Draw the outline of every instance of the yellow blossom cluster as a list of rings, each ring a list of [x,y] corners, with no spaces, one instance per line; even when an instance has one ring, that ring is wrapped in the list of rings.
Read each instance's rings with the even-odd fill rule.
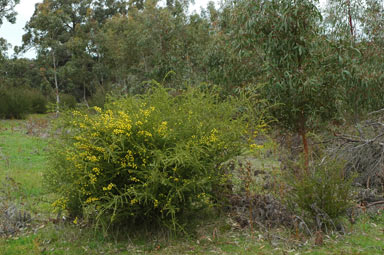
[[[167,126],[168,122],[167,121],[163,121],[158,127],[157,129],[157,133],[161,136],[165,136],[167,132],[168,128]]]
[[[52,207],[59,210],[65,210],[67,206],[67,204],[69,201],[69,199],[67,198],[60,198],[56,200],[52,203]]]
[[[100,200],[99,198],[91,197],[89,197],[86,201],[85,203],[89,203],[87,204]]]
[[[263,145],[259,145],[254,143],[252,144],[250,144],[250,149],[254,151],[259,150],[264,148],[264,146]]]
[[[103,191],[108,191],[112,190],[112,188],[116,186],[115,184],[111,183],[106,187],[103,187]]]

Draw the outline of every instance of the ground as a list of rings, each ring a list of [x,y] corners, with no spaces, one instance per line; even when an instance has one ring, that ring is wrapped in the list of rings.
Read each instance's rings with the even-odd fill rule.
[[[273,229],[268,231],[260,230],[241,229],[224,214],[201,219],[191,235],[173,236],[166,232],[151,233],[147,230],[133,231],[122,236],[105,235],[69,221],[62,221],[57,214],[52,212],[51,204],[55,196],[46,191],[43,184],[44,171],[49,167],[47,160],[47,147],[49,143],[48,124],[51,117],[44,115],[35,115],[26,120],[0,120],[0,229],[5,226],[6,222],[1,222],[2,216],[9,207],[14,206],[19,211],[31,215],[32,221],[27,220],[23,226],[13,233],[4,233],[0,238],[0,254],[6,255],[25,254],[157,254],[384,254],[384,215],[362,215],[355,224],[346,223],[346,235],[335,234],[323,237],[320,245],[315,236],[311,238],[303,236],[299,233],[281,228]],[[268,162],[260,165],[272,165]]]

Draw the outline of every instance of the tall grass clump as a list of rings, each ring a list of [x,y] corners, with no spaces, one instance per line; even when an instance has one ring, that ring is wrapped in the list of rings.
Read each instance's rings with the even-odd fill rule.
[[[305,219],[315,227],[320,230],[326,230],[333,227],[337,227],[342,216],[346,216],[347,210],[352,204],[352,182],[353,178],[346,177],[344,173],[344,162],[334,159],[330,159],[320,162],[315,160],[307,173],[302,163],[296,167],[294,172],[288,179],[292,189],[287,195],[287,199],[292,209],[299,214],[303,214]]]
[[[107,103],[104,110],[94,106],[94,113],[74,111],[63,116],[62,124],[63,132],[53,150],[52,157],[53,165],[46,177],[49,187],[60,196],[53,205],[58,209],[67,211],[72,218],[83,217],[103,226],[110,226],[122,223],[129,226],[146,223],[169,227],[174,230],[180,229],[181,220],[187,214],[208,206],[215,206],[225,188],[226,174],[218,165],[223,162],[241,153],[243,147],[248,144],[247,133],[250,129],[250,125],[246,123],[244,101],[236,99],[221,100],[214,91],[203,91],[191,88],[176,96],[159,85],[143,95],[123,98]]]

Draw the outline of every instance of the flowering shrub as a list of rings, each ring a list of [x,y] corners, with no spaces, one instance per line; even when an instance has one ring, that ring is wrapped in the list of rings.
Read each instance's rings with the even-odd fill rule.
[[[185,212],[207,206],[213,206],[220,197],[220,192],[224,187],[225,173],[220,170],[219,164],[241,153],[243,145],[250,146],[245,136],[250,129],[244,120],[245,116],[238,112],[240,101],[236,99],[221,101],[212,93],[204,93],[193,88],[177,96],[171,96],[164,88],[158,87],[144,95],[116,100],[106,105],[105,110],[95,107],[92,114],[75,110],[63,117],[62,127],[66,130],[58,141],[52,154],[54,165],[46,176],[49,186],[61,196],[53,203],[56,208],[68,211],[72,218],[87,216],[99,223],[109,224],[129,221],[134,223],[153,222],[168,224],[174,229],[178,228],[179,216]]]

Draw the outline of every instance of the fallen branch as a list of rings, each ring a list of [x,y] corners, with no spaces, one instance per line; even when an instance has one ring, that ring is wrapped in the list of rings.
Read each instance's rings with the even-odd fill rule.
[[[380,201],[379,201],[371,203],[366,205],[367,208],[373,206],[383,204],[384,206],[384,200]]]

